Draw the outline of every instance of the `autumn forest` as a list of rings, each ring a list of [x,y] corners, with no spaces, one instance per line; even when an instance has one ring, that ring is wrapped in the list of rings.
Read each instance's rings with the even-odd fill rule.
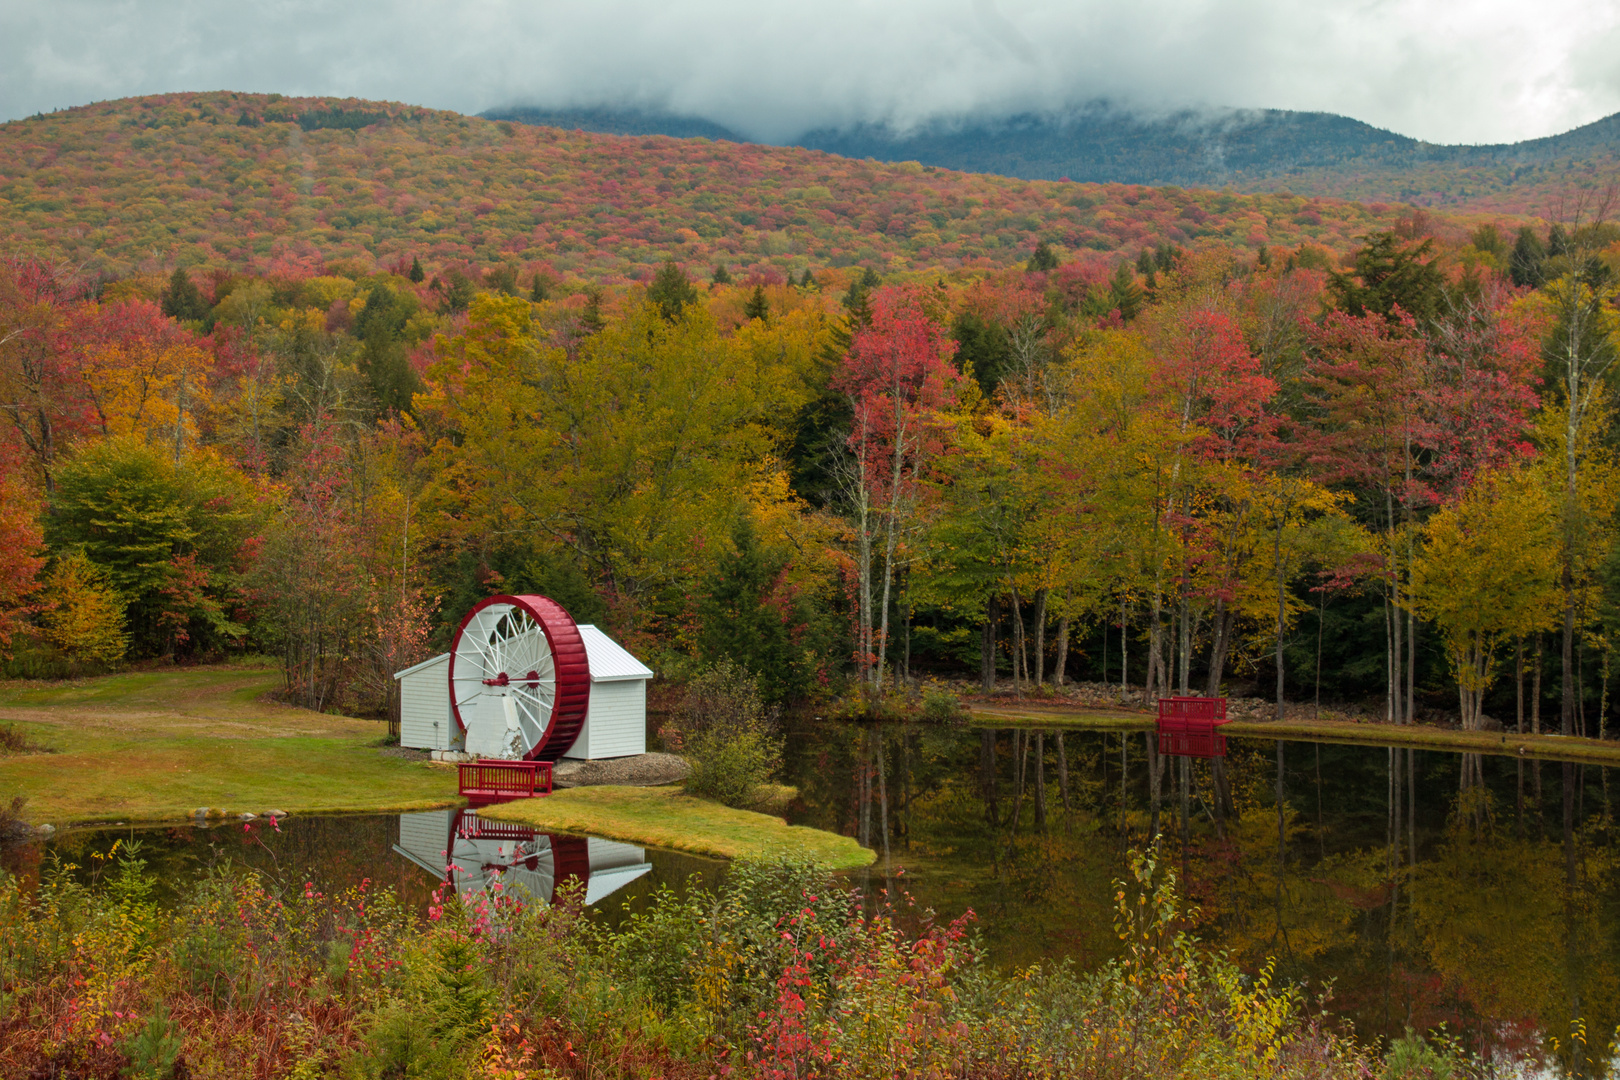
[[[675,675],[727,656],[755,671],[774,700],[858,699],[866,709],[904,708],[905,688],[934,677],[1035,694],[1078,680],[1171,691],[1354,705],[1373,717],[1606,735],[1620,598],[1614,385],[1620,238],[1600,186],[1573,187],[1537,217],[1489,218],[1294,196],[1012,180],[760,146],[560,131],[372,102],[197,93],[103,103],[0,126],[0,456],[0,640],[10,675],[48,676],[254,652],[281,657],[291,698],[316,708],[386,713],[396,671],[442,647],[468,603],[493,591],[546,593]]]

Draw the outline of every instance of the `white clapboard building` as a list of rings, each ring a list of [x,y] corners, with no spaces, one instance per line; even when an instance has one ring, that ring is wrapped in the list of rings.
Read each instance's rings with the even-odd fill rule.
[[[646,686],[655,673],[594,625],[580,624],[577,628],[588,658],[590,689],[584,726],[562,757],[589,760],[639,755],[646,752]],[[394,674],[400,685],[400,745],[452,755],[466,752],[466,733],[457,722],[450,703],[450,653],[442,654]]]

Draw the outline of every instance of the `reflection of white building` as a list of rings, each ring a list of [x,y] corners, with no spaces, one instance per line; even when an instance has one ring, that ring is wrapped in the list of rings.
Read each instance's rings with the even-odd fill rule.
[[[543,833],[522,825],[481,819],[471,810],[446,810],[405,814],[400,817],[399,843],[393,849],[441,880],[452,879],[459,893],[488,888],[497,877],[507,889],[520,889],[541,902],[550,903],[557,885],[573,877],[585,881],[585,903],[594,904],[651,870],[641,847],[599,839]]]

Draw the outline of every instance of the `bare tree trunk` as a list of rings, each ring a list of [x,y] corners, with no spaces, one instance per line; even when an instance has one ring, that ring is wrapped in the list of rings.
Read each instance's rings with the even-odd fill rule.
[[[991,596],[986,605],[986,614],[981,635],[981,687],[985,693],[994,693],[996,682],[996,625],[999,615],[997,598]]]
[[[1276,682],[1276,720],[1280,723],[1284,718],[1284,685],[1285,681],[1284,642],[1286,610],[1286,595],[1283,583],[1279,578],[1278,597],[1278,614],[1275,650]]]
[[[1048,588],[1042,587],[1037,590],[1034,598],[1032,615],[1034,624],[1033,675],[1033,684],[1038,689],[1044,686],[1045,664],[1045,629]]]
[[[1181,597],[1179,603],[1177,654],[1177,683],[1180,696],[1190,696],[1190,659],[1192,630],[1190,602],[1183,584]]]
[[[1057,636],[1055,668],[1053,674],[1054,685],[1061,687],[1067,684],[1066,665],[1069,648],[1070,626],[1070,616],[1064,615],[1059,622]],[[1106,684],[1106,672],[1102,680]]]
[[[1519,734],[1523,734],[1525,717],[1524,700],[1524,649],[1523,638],[1519,637],[1515,643],[1515,668],[1516,718],[1515,731]],[[1522,767],[1521,769],[1521,789],[1522,787]]]
[[[1023,696],[1027,679],[1027,669],[1025,653],[1025,632],[1022,607],[1018,591],[1015,585],[1010,590],[1011,614],[1012,618],[1013,688],[1015,695]]]
[[[1531,711],[1532,733],[1540,734],[1541,728],[1542,679],[1543,667],[1543,636],[1539,631],[1536,636],[1535,665],[1532,682],[1532,694]],[[1538,800],[1540,794],[1538,789]]]
[[[1122,595],[1121,602],[1121,622],[1120,645],[1121,664],[1120,681],[1120,690],[1122,695],[1128,691],[1128,629],[1129,625],[1128,614],[1128,606]]]

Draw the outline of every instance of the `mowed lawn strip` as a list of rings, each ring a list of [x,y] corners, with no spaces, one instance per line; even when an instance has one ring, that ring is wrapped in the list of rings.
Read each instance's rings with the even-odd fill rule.
[[[24,817],[31,822],[60,825],[91,821],[149,821],[181,819],[204,807],[229,814],[280,809],[291,813],[408,810],[454,805],[457,801],[455,771],[387,756],[375,744],[384,729],[376,722],[323,714],[264,701],[261,696],[281,682],[275,669],[217,664],[209,667],[123,674],[56,684],[29,682],[0,683],[0,723],[14,722],[31,740],[58,752],[0,757],[0,794],[25,796]]]
[[[854,839],[812,828],[788,825],[782,818],[726,806],[685,795],[678,787],[642,788],[595,786],[560,790],[548,796],[505,803],[479,809],[479,816],[531,825],[541,829],[585,833],[611,839],[726,858],[757,856],[778,852],[810,854],[835,869],[853,869],[870,865],[876,853],[860,846]]]
[[[1620,764],[1620,742],[1603,740],[1503,732],[1453,730],[1422,725],[1399,725],[1323,719],[1274,721],[1235,720],[1221,726],[1220,731],[1229,736],[1346,743],[1377,746],[1396,745],[1462,752],[1474,752],[1550,760],[1584,761],[1603,764]],[[1142,712],[1120,712],[1056,706],[972,705],[970,722],[979,727],[1046,727],[1079,730],[1153,730],[1155,716]]]

